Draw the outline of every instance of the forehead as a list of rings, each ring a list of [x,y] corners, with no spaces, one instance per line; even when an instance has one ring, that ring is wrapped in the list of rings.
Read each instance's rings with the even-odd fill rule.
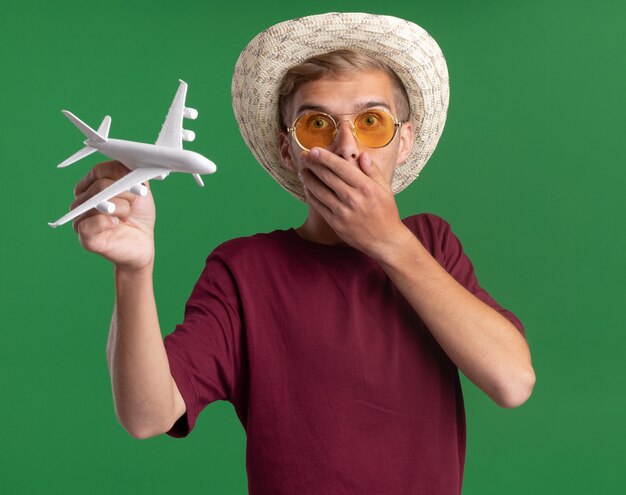
[[[377,70],[370,71],[360,71],[338,74],[327,75],[320,79],[304,83],[295,91],[291,100],[290,113],[293,118],[307,110],[319,110],[332,114],[348,114],[358,112],[366,108],[375,107],[385,107],[395,113],[394,87],[390,78],[385,72]]]

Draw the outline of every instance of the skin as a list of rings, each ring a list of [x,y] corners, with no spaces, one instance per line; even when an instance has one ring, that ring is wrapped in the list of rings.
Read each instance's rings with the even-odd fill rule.
[[[384,148],[366,149],[354,140],[349,123],[342,122],[335,142],[328,148],[303,152],[287,133],[280,136],[280,150],[284,165],[299,174],[304,184],[309,211],[305,223],[296,230],[303,238],[325,244],[346,243],[376,259],[429,328],[442,347],[462,371],[497,403],[506,407],[516,407],[527,399],[535,382],[526,341],[510,323],[455,282],[401,222],[390,186],[394,167],[408,156],[413,140],[413,128],[406,123],[392,142]],[[124,193],[112,199],[116,206],[115,217],[92,210],[74,220],[73,225],[84,248],[111,261],[115,268],[115,303],[107,348],[107,356],[117,417],[124,428],[135,438],[146,438],[167,432],[186,411],[185,404],[171,375],[159,325],[153,287],[155,206],[151,193],[144,197]],[[312,106],[321,108],[332,115],[357,113],[374,102],[396,115],[393,89],[387,76],[379,72],[365,72],[306,83],[295,92],[291,106],[293,117]],[[73,207],[83,202],[130,171],[119,162],[105,162],[95,166],[76,186]]]

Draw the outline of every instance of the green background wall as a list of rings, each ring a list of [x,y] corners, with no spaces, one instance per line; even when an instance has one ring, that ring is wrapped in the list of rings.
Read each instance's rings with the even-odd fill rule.
[[[562,494],[617,493],[626,485],[624,408],[625,288],[625,176],[624,133],[626,74],[624,61],[626,5],[623,1],[386,1],[282,2],[136,1],[93,2],[62,0],[57,2],[7,1],[0,10],[2,180],[0,382],[0,492],[10,494],[43,493],[246,493],[245,435],[230,404],[221,402],[206,408],[191,436],[183,441],[160,437],[138,442],[125,433],[115,419],[105,358],[105,346],[112,303],[112,268],[106,261],[82,251],[69,225],[53,231],[46,224],[65,213],[75,182],[102,157],[97,154],[66,170],[54,166],[80,148],[83,137],[59,112],[66,107],[95,127],[106,113],[113,117],[111,137],[154,142],[180,77],[189,83],[188,103],[200,110],[200,118],[188,125],[199,137],[187,146],[213,159],[219,168],[202,190],[187,176],[175,175],[152,186],[158,205],[156,289],[162,328],[167,334],[182,317],[183,306],[209,252],[228,238],[299,225],[306,209],[276,185],[255,161],[241,139],[230,106],[230,78],[238,53],[259,30],[284,19],[332,10],[385,13],[417,21],[437,39],[447,57],[452,83],[448,122],[438,148],[419,179],[397,198],[402,215],[430,211],[446,217],[462,240],[483,285],[525,322],[538,380],[531,400],[517,410],[501,410],[469,382],[464,383],[469,428],[464,494]]]

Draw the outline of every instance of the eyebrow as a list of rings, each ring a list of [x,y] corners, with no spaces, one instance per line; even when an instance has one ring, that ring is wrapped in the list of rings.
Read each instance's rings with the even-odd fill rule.
[[[353,105],[353,112],[349,113],[358,113],[368,108],[381,107],[391,112],[392,111],[389,105],[385,102],[374,100],[368,100],[370,101],[360,102]],[[304,111],[316,111],[326,113],[332,115],[333,113],[326,107],[322,105],[315,105],[305,103],[299,107],[296,112],[296,115],[300,115]],[[334,114],[335,115],[345,115],[343,114]]]

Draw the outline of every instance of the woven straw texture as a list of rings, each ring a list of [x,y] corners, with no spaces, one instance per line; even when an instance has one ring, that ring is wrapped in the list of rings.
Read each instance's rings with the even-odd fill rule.
[[[416,134],[414,146],[406,160],[395,168],[392,184],[393,193],[398,193],[410,184],[418,175],[433,152],[444,127],[449,99],[449,83],[446,62],[438,45],[427,32],[415,24],[395,17],[358,13],[330,13],[296,19],[277,24],[258,34],[241,53],[235,67],[232,86],[232,105],[242,136],[256,158],[267,171],[291,194],[304,202],[304,191],[296,175],[282,165],[279,152],[279,140],[280,128],[278,106],[278,89],[287,69],[313,56],[340,49],[350,49],[368,54],[386,63],[395,71],[406,88],[411,109],[411,118]]]

